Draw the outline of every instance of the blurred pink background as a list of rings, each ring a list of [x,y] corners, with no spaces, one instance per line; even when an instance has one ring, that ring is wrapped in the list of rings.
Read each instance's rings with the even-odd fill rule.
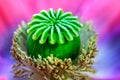
[[[12,43],[12,39],[14,31],[17,29],[19,23],[20,25],[21,21],[21,20],[28,21],[29,21],[34,13],[37,13],[44,9],[47,10],[50,8],[52,8],[56,10],[59,8],[61,8],[65,11],[70,11],[75,15],[79,16],[82,20],[83,22],[87,20],[87,21],[91,21],[95,27],[96,30],[99,35],[98,40],[97,46],[99,50],[99,52],[96,58],[95,57],[96,63],[94,64],[95,70],[96,68],[97,73],[90,75],[96,80],[120,80],[120,0],[0,0],[0,80],[13,80],[13,75],[10,71],[11,69],[11,65],[15,62],[12,59],[10,52],[10,48]]]

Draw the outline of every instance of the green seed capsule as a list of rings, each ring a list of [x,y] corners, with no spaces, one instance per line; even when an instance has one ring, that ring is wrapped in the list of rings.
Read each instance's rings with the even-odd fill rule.
[[[52,54],[56,57],[63,59],[68,58],[74,59],[79,53],[80,47],[81,47],[80,40],[79,31],[82,26],[77,17],[72,16],[72,13],[66,12],[68,13],[65,13],[60,9],[57,11],[56,12],[51,9],[48,11],[46,11],[44,10],[37,14],[33,15],[33,19],[28,23],[28,27],[29,26],[27,31],[28,35],[27,40],[27,47],[28,55],[32,56],[30,57],[38,58],[38,55],[40,55],[44,58],[45,58],[51,54]]]

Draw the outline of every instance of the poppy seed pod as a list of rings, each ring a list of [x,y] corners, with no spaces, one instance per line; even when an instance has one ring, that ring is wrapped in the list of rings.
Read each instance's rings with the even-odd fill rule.
[[[28,35],[27,40],[27,50],[30,56],[33,57],[37,58],[39,54],[40,55],[44,58],[45,57],[50,56],[50,54],[52,54],[56,57],[63,59],[68,58],[74,59],[78,54],[80,49],[80,39],[79,32],[82,26],[82,24],[80,23],[78,18],[74,16],[73,17],[71,12],[63,12],[62,9],[58,9],[58,11],[53,11],[53,9],[51,9],[48,11],[44,10],[37,14],[34,14],[32,19],[28,24],[28,29],[27,31]]]

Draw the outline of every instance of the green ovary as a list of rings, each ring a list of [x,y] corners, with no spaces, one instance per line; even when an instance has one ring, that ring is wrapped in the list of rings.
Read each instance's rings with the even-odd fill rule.
[[[39,40],[33,40],[31,37],[31,35],[28,36],[27,44],[27,48],[29,55],[33,57],[38,58],[38,54],[39,54],[44,58],[45,58],[51,54],[52,54],[56,57],[63,59],[67,58],[76,59],[74,58],[78,55],[80,47],[80,37],[77,37],[73,40],[69,42],[67,42],[63,44],[57,44],[57,43],[53,45],[49,44],[49,42],[47,42],[44,44],[39,44]]]
[[[46,11],[44,10],[37,14],[33,15],[33,19],[28,23],[28,27],[27,34],[28,32],[27,43],[27,47],[28,55],[29,55],[34,58],[38,58],[38,55],[40,55],[44,58],[45,58],[51,54],[53,54],[53,56],[63,59],[68,58],[74,59],[79,53],[80,47],[81,46],[80,42],[80,38],[79,33],[80,29],[82,26],[82,24],[80,23],[78,18],[74,16],[72,16],[72,13],[68,12],[64,13],[60,8],[58,11],[54,11],[51,9],[48,11]]]

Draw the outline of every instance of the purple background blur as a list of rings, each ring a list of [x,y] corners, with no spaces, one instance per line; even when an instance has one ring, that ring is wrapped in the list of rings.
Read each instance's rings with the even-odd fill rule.
[[[82,21],[90,20],[93,24],[94,25],[97,32],[99,34],[97,46],[99,50],[99,53],[96,58],[95,57],[96,63],[95,62],[94,66],[96,70],[98,72],[90,76],[92,76],[97,80],[120,80],[120,0],[0,0],[0,80],[13,80],[12,75],[11,71],[10,73],[11,67],[11,66],[14,62],[10,53],[10,48],[12,43],[12,39],[14,31],[17,29],[18,24],[22,23],[21,22],[21,20],[29,21],[34,13],[36,13],[41,12],[39,11],[43,9],[47,10],[50,8],[52,8],[56,10],[59,8],[61,8],[65,11],[71,11],[73,14],[78,16],[81,17]]]

